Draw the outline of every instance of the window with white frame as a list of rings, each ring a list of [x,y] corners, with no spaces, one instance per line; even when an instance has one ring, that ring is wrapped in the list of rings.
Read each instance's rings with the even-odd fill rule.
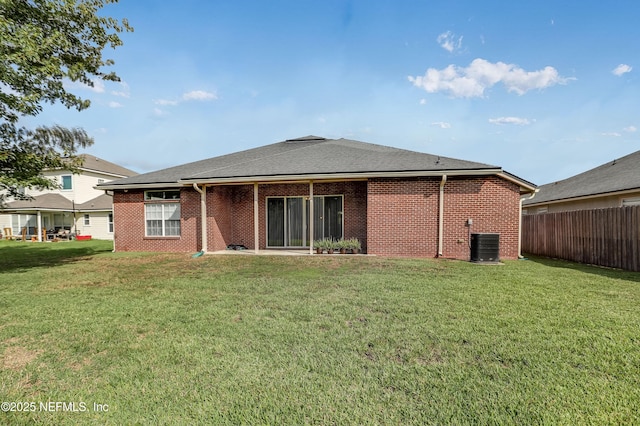
[[[622,206],[633,206],[640,205],[640,196],[638,197],[634,197],[626,198],[622,199]]]
[[[61,186],[62,190],[72,190],[72,175],[65,175],[61,176]]]
[[[181,215],[180,202],[180,190],[173,190],[171,191],[149,191],[145,192],[145,232],[146,236],[180,236],[180,219]]]
[[[108,231],[109,233],[113,233],[114,231],[113,214],[114,213],[109,213],[108,216]]]
[[[89,214],[85,214],[83,215],[84,219],[84,225],[86,226],[90,226],[90,216]]]

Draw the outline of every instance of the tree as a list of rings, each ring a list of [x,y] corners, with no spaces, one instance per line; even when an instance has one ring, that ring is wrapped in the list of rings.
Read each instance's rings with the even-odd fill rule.
[[[103,58],[103,51],[108,47],[115,48],[123,44],[118,34],[124,31],[133,31],[126,19],[119,21],[113,18],[100,16],[98,12],[107,4],[119,2],[117,0],[0,0],[0,192],[20,198],[19,188],[24,187],[53,188],[58,184],[44,177],[43,170],[63,167],[73,171],[82,164],[76,150],[93,144],[93,139],[82,129],[68,129],[58,126],[29,129],[19,124],[20,118],[24,116],[37,116],[42,110],[43,104],[59,102],[67,107],[82,111],[90,106],[90,101],[69,92],[65,85],[69,82],[78,82],[93,87],[95,78],[110,81],[121,81],[115,72],[103,73],[103,68],[114,64],[113,60]]]

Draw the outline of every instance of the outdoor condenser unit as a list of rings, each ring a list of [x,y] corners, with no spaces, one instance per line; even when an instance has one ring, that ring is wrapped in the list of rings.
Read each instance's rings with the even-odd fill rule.
[[[470,244],[471,254],[470,258],[471,262],[499,262],[499,240],[500,235],[495,233],[472,233]]]

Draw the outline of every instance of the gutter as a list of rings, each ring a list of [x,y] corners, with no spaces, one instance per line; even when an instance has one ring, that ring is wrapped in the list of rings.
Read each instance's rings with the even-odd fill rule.
[[[207,233],[207,224],[206,219],[207,215],[206,202],[206,186],[203,186],[201,190],[196,183],[193,183],[193,188],[200,194],[201,204],[201,240],[202,244],[201,251],[206,253],[208,248]]]
[[[447,179],[447,175],[443,173],[439,188],[439,208],[438,231],[438,250],[437,257],[443,257],[443,240],[444,222],[443,224],[444,216],[444,187],[446,183]]]
[[[171,182],[159,183],[146,183],[111,185],[104,183],[95,188],[102,190],[113,190],[167,188],[178,188],[195,184],[220,185],[228,185],[277,182],[281,183],[305,181],[331,181],[354,180],[365,180],[373,178],[433,177],[441,177],[444,172],[449,176],[498,176],[512,182],[529,191],[535,190],[535,186],[530,183],[505,172],[500,168],[488,168],[484,169],[423,170],[405,171],[365,172],[326,173],[310,174],[280,175],[240,176],[212,178],[186,178]]]
[[[522,259],[525,257],[523,257],[521,252],[522,238],[522,214],[523,202],[526,201],[533,199],[539,190],[540,189],[535,189],[528,198],[521,198],[519,204],[519,215],[518,250],[518,259]]]

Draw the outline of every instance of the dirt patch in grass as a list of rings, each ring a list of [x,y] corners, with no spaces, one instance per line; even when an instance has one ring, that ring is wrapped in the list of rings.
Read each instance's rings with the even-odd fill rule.
[[[19,370],[23,369],[31,362],[37,358],[41,351],[36,351],[30,350],[22,346],[11,346],[6,349],[2,358],[2,364],[4,369]]]

